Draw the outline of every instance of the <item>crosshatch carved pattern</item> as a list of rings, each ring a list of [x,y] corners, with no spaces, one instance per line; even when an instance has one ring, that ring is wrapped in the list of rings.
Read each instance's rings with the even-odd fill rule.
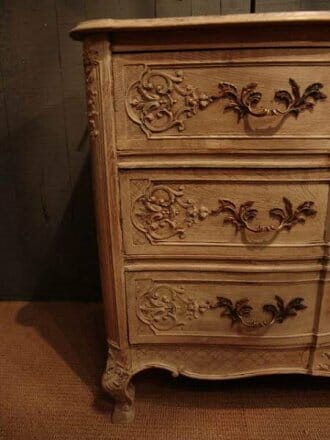
[[[258,214],[258,210],[254,208],[254,201],[247,201],[238,206],[232,201],[219,198],[217,207],[211,208],[204,205],[199,205],[193,200],[185,195],[185,185],[174,187],[163,184],[150,184],[144,192],[136,197],[132,204],[131,219],[136,229],[145,234],[150,243],[154,244],[176,236],[184,240],[187,228],[203,221],[209,216],[224,215],[223,223],[233,225],[237,232],[245,230],[255,233],[268,232],[279,232],[284,229],[289,230],[296,225],[305,223],[307,218],[316,214],[313,201],[303,201],[295,209],[289,198],[283,197],[283,208],[276,207],[269,209],[269,216],[276,220],[276,224],[262,225],[257,225],[253,223]]]
[[[197,86],[185,83],[183,70],[174,70],[170,73],[146,66],[139,79],[135,81],[129,86],[126,96],[126,110],[129,117],[132,121],[139,125],[141,129],[148,137],[152,134],[166,131],[174,127],[181,133],[186,129],[185,122],[187,118],[195,117],[199,112],[204,110],[214,102],[220,99],[225,99],[229,101],[225,107],[225,111],[234,111],[238,116],[238,122],[243,118],[249,116],[258,118],[267,116],[282,117],[291,114],[297,117],[302,112],[313,109],[317,101],[323,100],[327,97],[321,90],[324,86],[319,81],[308,85],[302,93],[300,87],[294,79],[289,78],[290,91],[286,90],[279,90],[274,92],[274,101],[282,105],[274,108],[261,107],[262,93],[257,90],[258,84],[254,82],[248,84],[239,91],[237,87],[229,82],[222,82],[218,84],[218,89],[211,93],[200,91]]]
[[[207,377],[227,375],[238,373],[241,375],[257,372],[266,371],[270,369],[287,368],[306,368],[309,357],[309,348],[305,347],[297,349],[278,349],[274,350],[264,349],[255,349],[227,347],[200,345],[193,346],[167,345],[132,346],[131,350],[133,365],[136,369],[142,368],[149,363],[159,365],[170,370],[174,373],[198,377]]]

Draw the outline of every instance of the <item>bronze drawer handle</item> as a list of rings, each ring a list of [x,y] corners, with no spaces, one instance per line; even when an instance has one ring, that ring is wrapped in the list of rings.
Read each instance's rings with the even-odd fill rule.
[[[300,87],[294,79],[290,78],[289,83],[291,87],[291,93],[286,90],[280,90],[275,92],[274,97],[274,101],[285,105],[284,111],[278,108],[264,108],[256,109],[256,105],[260,102],[262,95],[260,92],[256,91],[257,83],[251,83],[241,89],[240,94],[235,85],[227,82],[222,82],[219,84],[220,98],[227,98],[231,101],[226,105],[225,110],[232,110],[238,113],[238,121],[245,116],[250,115],[255,117],[276,116],[284,116],[292,113],[297,117],[300,113],[306,110],[312,110],[317,101],[326,99],[326,95],[320,91],[324,84],[318,82],[312,84],[307,87],[301,96]]]
[[[275,295],[276,304],[265,304],[263,307],[263,311],[270,313],[272,316],[270,320],[266,321],[257,321],[250,317],[253,310],[253,307],[249,304],[249,300],[246,298],[241,299],[234,303],[230,299],[223,297],[218,297],[218,302],[211,308],[224,308],[225,310],[222,314],[222,316],[227,316],[232,320],[232,324],[238,322],[246,327],[253,328],[261,328],[270,327],[276,323],[282,323],[289,317],[296,316],[298,311],[304,310],[308,307],[303,303],[304,299],[299,297],[295,297],[286,304],[281,297]]]
[[[271,319],[266,321],[259,322],[250,317],[254,308],[249,304],[249,300],[245,298],[239,300],[234,303],[229,299],[225,297],[218,297],[213,301],[198,301],[184,291],[183,287],[175,287],[165,284],[152,284],[151,288],[137,299],[137,315],[140,320],[146,324],[157,334],[157,331],[167,331],[177,327],[183,327],[191,321],[200,319],[205,313],[211,310],[223,308],[224,310],[221,315],[229,317],[233,324],[240,323],[245,327],[254,328],[266,328],[270,327],[276,323],[282,323],[288,318],[297,315],[297,312],[307,308],[304,303],[304,299],[300,297],[295,297],[286,304],[280,296],[275,296],[276,304],[264,304],[263,311],[271,314]]]
[[[284,209],[280,208],[271,208],[268,215],[279,220],[279,225],[259,225],[253,228],[248,222],[256,218],[258,211],[253,208],[254,201],[248,201],[242,204],[237,208],[235,204],[229,200],[221,199],[219,201],[219,207],[213,210],[212,214],[228,213],[230,215],[224,219],[224,223],[230,223],[235,226],[237,232],[244,229],[254,233],[267,232],[278,232],[284,229],[290,230],[295,225],[299,223],[305,223],[305,217],[316,215],[316,210],[313,209],[314,202],[310,201],[305,201],[302,203],[294,210],[291,201],[285,197],[283,197]]]

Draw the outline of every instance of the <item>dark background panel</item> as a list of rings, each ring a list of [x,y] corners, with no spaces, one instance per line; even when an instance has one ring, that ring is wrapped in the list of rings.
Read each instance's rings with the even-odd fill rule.
[[[0,0],[0,245],[0,299],[82,299],[91,300],[100,298],[100,289],[90,173],[90,164],[86,123],[84,82],[81,58],[81,44],[70,39],[68,35],[69,30],[81,20],[104,17],[125,18],[247,13],[254,9],[258,12],[330,9],[330,0],[176,0],[42,0]]]

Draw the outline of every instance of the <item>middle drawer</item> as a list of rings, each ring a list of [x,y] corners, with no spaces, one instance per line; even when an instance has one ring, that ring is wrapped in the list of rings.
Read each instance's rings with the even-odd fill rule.
[[[325,222],[328,200],[328,171],[318,169],[302,170],[204,169],[185,170],[181,169],[169,170],[133,170],[121,171],[120,177],[124,249],[127,257],[150,256],[157,258],[169,257],[184,258],[188,257],[256,259],[284,259],[317,258],[323,256]]]

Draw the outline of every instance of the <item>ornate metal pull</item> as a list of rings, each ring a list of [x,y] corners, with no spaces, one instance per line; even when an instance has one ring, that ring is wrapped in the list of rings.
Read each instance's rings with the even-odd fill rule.
[[[297,117],[303,111],[312,109],[317,101],[326,99],[326,95],[319,90],[324,87],[322,83],[314,83],[308,86],[301,96],[300,87],[294,79],[290,78],[289,83],[291,87],[291,93],[286,90],[280,90],[275,92],[274,96],[274,100],[285,105],[284,111],[278,108],[265,108],[255,109],[262,97],[261,93],[256,91],[257,83],[251,83],[241,89],[240,93],[234,85],[227,82],[223,82],[219,84],[220,94],[220,98],[227,98],[231,101],[225,108],[225,110],[232,110],[238,113],[238,121],[247,115],[256,117],[275,116],[283,116],[292,113]]]
[[[266,304],[262,307],[264,311],[271,314],[270,320],[259,322],[250,317],[253,310],[247,298],[241,299],[234,303],[230,299],[223,297],[218,297],[214,300],[200,301],[185,293],[184,288],[180,287],[175,287],[165,284],[156,284],[152,283],[151,287],[137,299],[137,315],[140,320],[151,328],[155,333],[167,331],[177,327],[183,327],[193,320],[201,319],[204,314],[211,310],[222,308],[224,310],[221,316],[228,316],[232,321],[232,323],[241,323],[244,327],[255,328],[253,329],[270,327],[276,323],[281,323],[289,317],[296,316],[297,312],[307,308],[303,303],[304,299],[299,297],[293,298],[286,305],[281,297],[275,296],[276,304]]]
[[[185,239],[186,228],[205,220],[211,215],[228,214],[223,223],[231,223],[238,231],[247,230],[254,233],[267,232],[278,232],[284,229],[289,230],[296,225],[305,223],[307,217],[315,215],[314,202],[310,201],[304,201],[294,210],[290,200],[283,197],[284,208],[272,208],[269,212],[270,216],[278,220],[278,225],[259,225],[254,227],[249,223],[255,219],[258,213],[257,209],[253,208],[254,201],[246,201],[238,207],[230,200],[220,199],[218,207],[213,210],[203,205],[199,206],[194,200],[185,197],[184,191],[186,187],[182,185],[175,189],[163,184],[159,185],[151,185],[133,201],[131,216],[132,222],[136,229],[142,232],[152,244],[160,242],[176,236],[181,239]]]
[[[306,201],[302,203],[294,210],[291,202],[287,198],[283,197],[284,209],[278,208],[272,208],[269,212],[270,216],[279,220],[279,224],[275,226],[271,225],[264,226],[260,225],[253,227],[248,223],[257,217],[258,211],[253,208],[254,201],[248,201],[242,204],[237,208],[235,204],[229,200],[219,199],[219,207],[213,210],[211,214],[219,214],[225,212],[229,214],[229,216],[225,218],[224,223],[230,223],[234,225],[237,231],[244,229],[255,233],[275,231],[278,232],[284,229],[290,230],[295,225],[299,223],[305,223],[305,217],[311,216],[316,214],[316,210],[313,209],[314,202],[310,201]]]
[[[293,113],[296,117],[303,111],[312,109],[317,101],[326,99],[326,95],[320,91],[324,86],[318,82],[308,85],[302,95],[299,86],[295,80],[290,77],[289,82],[292,91],[283,90],[275,91],[274,100],[284,105],[284,109],[276,108],[256,108],[262,98],[262,94],[256,90],[258,83],[250,83],[239,92],[235,85],[228,82],[221,82],[218,86],[219,90],[214,93],[206,93],[201,91],[193,85],[185,83],[183,70],[174,70],[171,74],[167,72],[147,66],[138,80],[133,82],[127,90],[125,105],[127,113],[130,119],[139,126],[146,133],[147,137],[151,137],[153,133],[160,133],[175,128],[180,132],[185,131],[185,119],[194,117],[207,108],[219,99],[229,99],[230,103],[226,105],[225,109],[237,112],[239,120],[248,115],[256,117],[273,116],[284,116]],[[94,62],[92,58],[92,61],[88,60],[86,72],[88,81],[90,64]]]
[[[249,300],[245,298],[239,300],[234,304],[230,299],[223,297],[218,297],[218,302],[211,308],[223,308],[225,309],[221,316],[227,316],[231,319],[233,324],[238,322],[245,327],[254,328],[270,327],[276,323],[282,323],[289,317],[296,316],[298,311],[304,310],[308,307],[303,303],[304,299],[299,297],[294,298],[285,305],[285,304],[282,298],[276,295],[275,295],[276,304],[266,304],[263,306],[263,310],[271,314],[271,319],[267,321],[257,321],[250,317],[253,310],[253,307],[249,304]]]

